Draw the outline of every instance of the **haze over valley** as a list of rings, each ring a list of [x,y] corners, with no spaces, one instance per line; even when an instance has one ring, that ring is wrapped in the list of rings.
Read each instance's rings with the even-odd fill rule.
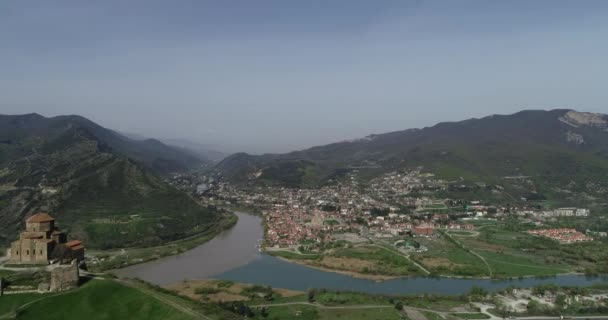
[[[484,1],[480,0],[318,1],[167,1],[163,0],[47,1],[4,0],[0,6],[0,319],[238,320],[242,319],[381,320],[521,320],[608,319],[608,92],[604,75],[608,74],[608,1]]]

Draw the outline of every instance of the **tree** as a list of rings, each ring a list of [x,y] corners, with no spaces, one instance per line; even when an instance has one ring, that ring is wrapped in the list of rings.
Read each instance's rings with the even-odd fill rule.
[[[395,309],[400,311],[403,310],[403,303],[401,301],[397,301],[395,304]]]
[[[469,297],[470,296],[473,301],[474,299],[474,301],[483,299],[488,293],[484,288],[476,286],[474,286],[470,289],[469,293]]]
[[[266,301],[272,301],[274,299],[273,292],[268,292],[264,294],[263,299]]]
[[[566,296],[563,294],[559,294],[556,296],[555,303],[555,304],[561,308],[564,308],[566,305]]]
[[[539,302],[535,300],[531,299],[528,303],[527,305],[527,309],[530,314],[538,314],[541,310],[541,306]]]
[[[315,300],[315,293],[316,293],[314,289],[309,289],[308,292],[308,302],[313,303]]]
[[[268,309],[267,307],[262,307],[260,311],[260,316],[263,318],[267,318],[269,316]]]

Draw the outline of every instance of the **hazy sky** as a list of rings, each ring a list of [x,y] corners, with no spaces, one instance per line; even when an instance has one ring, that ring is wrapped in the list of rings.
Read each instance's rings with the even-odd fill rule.
[[[251,152],[280,152],[390,131],[431,125],[437,122],[513,112],[526,108],[547,109],[566,107],[608,113],[608,1],[457,1],[346,1],[278,0],[167,1],[144,0],[54,1],[2,0],[0,4],[0,112],[9,114],[37,112],[46,116],[78,113],[112,129],[161,138],[183,138]]]

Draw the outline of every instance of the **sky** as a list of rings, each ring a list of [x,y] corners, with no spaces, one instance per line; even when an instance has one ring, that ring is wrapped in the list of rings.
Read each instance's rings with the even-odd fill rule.
[[[1,0],[0,5],[0,114],[19,114],[36,112],[46,116],[80,114],[106,127],[147,137],[188,139],[230,152],[243,151],[252,153],[285,152],[369,135],[494,114],[508,114],[524,109],[572,108],[583,111],[608,113],[608,1],[515,0],[511,1],[436,1],[278,0],[166,1],[149,0],[57,1]]]

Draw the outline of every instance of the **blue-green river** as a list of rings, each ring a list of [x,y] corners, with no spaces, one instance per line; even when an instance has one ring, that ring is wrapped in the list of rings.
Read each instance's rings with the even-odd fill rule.
[[[137,277],[156,284],[163,285],[180,282],[184,280],[211,278],[234,280],[238,282],[253,283],[295,290],[305,290],[309,288],[324,288],[386,294],[416,294],[429,293],[455,295],[466,292],[474,285],[491,290],[498,290],[509,286],[528,287],[543,283],[552,283],[560,285],[585,286],[603,282],[608,283],[608,276],[590,277],[582,275],[565,275],[548,278],[530,278],[511,280],[493,280],[442,278],[402,278],[378,282],[320,270],[287,262],[258,252],[256,247],[263,234],[260,218],[244,213],[237,213],[239,221],[233,228],[224,232],[209,242],[182,254],[114,271],[118,276]]]

